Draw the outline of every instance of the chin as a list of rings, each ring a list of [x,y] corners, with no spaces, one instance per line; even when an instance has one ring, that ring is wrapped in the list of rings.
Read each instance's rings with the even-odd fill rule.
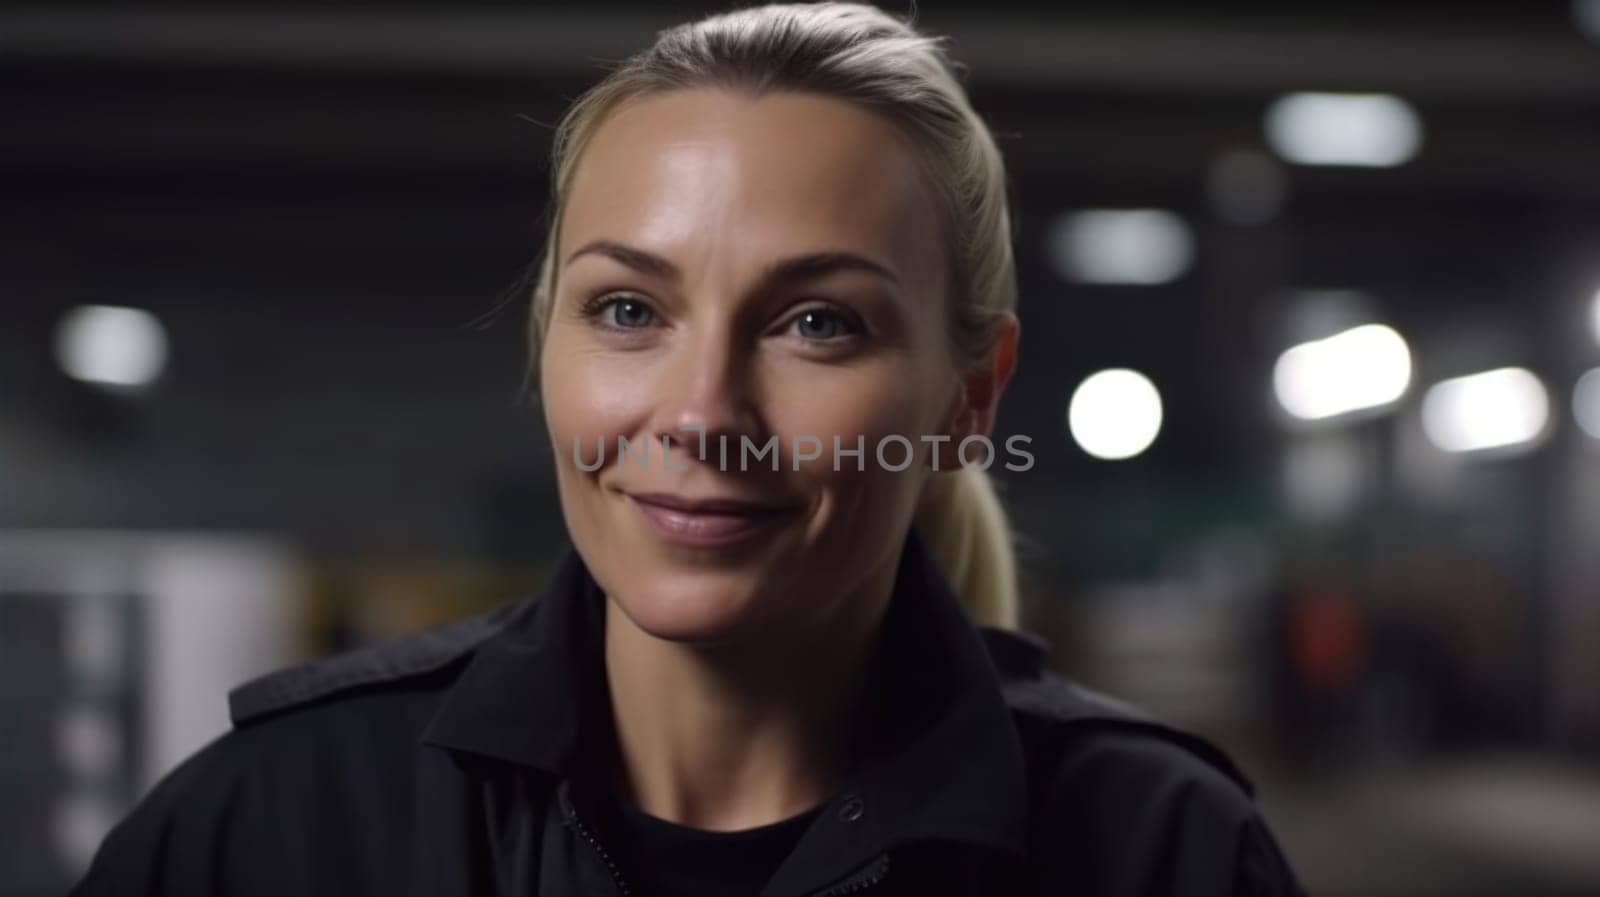
[[[655,577],[624,593],[626,598],[617,597],[614,602],[639,629],[657,638],[684,643],[715,643],[738,637],[758,624],[759,611],[757,598],[762,590],[726,582],[724,577],[708,576],[686,576],[679,574]]]

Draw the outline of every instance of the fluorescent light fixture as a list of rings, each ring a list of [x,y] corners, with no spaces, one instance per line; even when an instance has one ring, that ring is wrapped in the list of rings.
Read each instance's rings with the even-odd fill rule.
[[[1582,430],[1593,438],[1600,439],[1600,367],[1587,372],[1579,378],[1574,389],[1573,400],[1573,411],[1577,422]]]
[[[1319,420],[1390,405],[1403,396],[1410,383],[1412,371],[1411,353],[1404,339],[1389,326],[1368,323],[1322,339],[1293,346],[1280,356],[1273,371],[1273,386],[1279,403],[1289,414],[1302,420]]]
[[[1265,116],[1266,139],[1278,155],[1288,161],[1305,165],[1330,165],[1390,167],[1405,163],[1418,152],[1422,139],[1422,124],[1413,108],[1397,96],[1381,94],[1291,93],[1272,102]]]
[[[1092,209],[1066,213],[1059,218],[1050,234],[1048,253],[1059,274],[1070,282],[1101,284],[1156,285],[1176,280],[1190,267],[1194,254],[1194,241],[1188,226],[1181,217],[1169,211],[1154,209]]]
[[[1517,367],[1506,367],[1439,382],[1431,387],[1425,395],[1422,407],[1423,430],[1434,445],[1447,452],[1466,452],[1523,446],[1533,443],[1543,435],[1549,419],[1549,398],[1544,386],[1533,372]]]
[[[87,305],[73,309],[58,323],[55,346],[58,363],[67,374],[81,381],[116,388],[141,388],[157,378],[165,365],[168,345],[164,328],[155,316],[141,309],[100,305]]]
[[[1163,410],[1159,392],[1148,378],[1134,370],[1119,368],[1100,371],[1085,379],[1074,392],[1069,405],[1068,421],[1071,434],[1079,446],[1090,455],[1103,460],[1123,460],[1142,454],[1153,442],[1161,429]]]

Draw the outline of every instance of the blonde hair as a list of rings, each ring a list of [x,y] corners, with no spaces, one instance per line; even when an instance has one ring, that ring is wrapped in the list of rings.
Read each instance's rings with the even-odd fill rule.
[[[529,328],[529,380],[534,379],[555,293],[561,210],[581,153],[607,115],[627,101],[676,89],[722,87],[756,95],[782,91],[815,93],[862,105],[882,115],[909,134],[940,206],[952,294],[948,305],[951,356],[962,371],[992,358],[1001,317],[1016,308],[1017,289],[1005,168],[991,132],[972,107],[963,86],[965,67],[949,58],[946,38],[927,35],[871,5],[847,2],[769,4],[720,13],[660,31],[652,45],[615,65],[604,78],[577,98],[556,127],[552,143],[550,225],[533,292]],[[984,469],[966,467],[932,474],[920,498],[914,523],[976,623],[1011,628],[1017,626],[1018,601],[1012,532],[992,482]]]

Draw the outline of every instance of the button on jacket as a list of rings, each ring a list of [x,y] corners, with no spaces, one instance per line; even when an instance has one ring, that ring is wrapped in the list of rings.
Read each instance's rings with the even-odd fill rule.
[[[269,675],[229,694],[233,728],[170,773],[105,840],[75,895],[189,895],[594,895],[640,897],[595,824],[589,788],[597,740],[610,730],[602,643],[605,597],[570,543],[546,587],[532,597],[460,624]],[[1254,803],[1251,785],[1218,749],[1047,670],[1042,639],[974,625],[914,530],[908,537],[879,640],[860,760],[760,893],[760,897],[935,895],[1298,895],[1303,893]]]

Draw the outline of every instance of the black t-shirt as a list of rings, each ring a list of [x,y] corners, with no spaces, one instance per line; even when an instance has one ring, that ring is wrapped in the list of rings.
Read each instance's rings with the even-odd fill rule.
[[[731,832],[708,831],[681,825],[651,815],[607,791],[600,801],[608,848],[614,847],[618,862],[629,883],[641,897],[753,897],[762,889],[825,805],[764,826]]]

